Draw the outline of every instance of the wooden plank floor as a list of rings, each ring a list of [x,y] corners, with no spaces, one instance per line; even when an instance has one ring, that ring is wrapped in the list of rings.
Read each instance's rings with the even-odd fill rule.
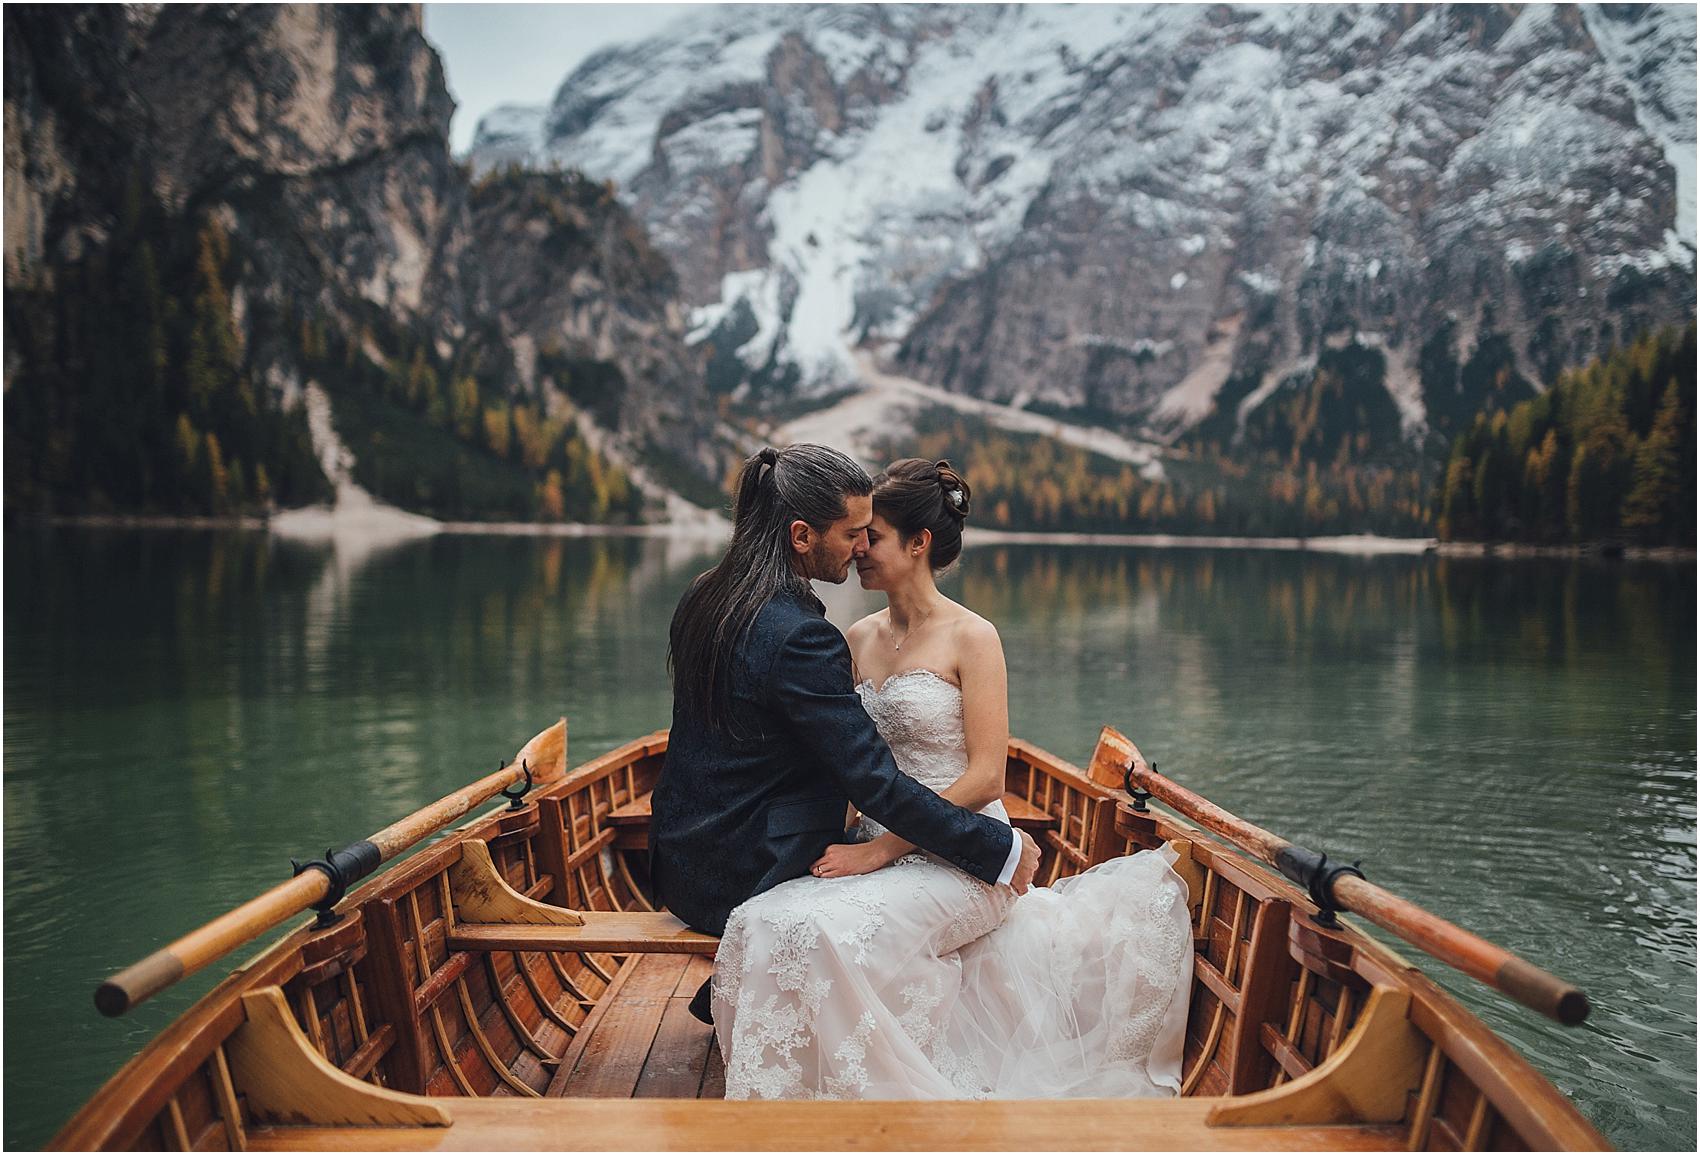
[[[674,954],[644,954],[629,958],[572,1042],[546,1092],[546,1097],[593,1098],[722,1098],[725,1076],[711,1027],[692,1017],[687,1004],[713,968],[711,958]]]

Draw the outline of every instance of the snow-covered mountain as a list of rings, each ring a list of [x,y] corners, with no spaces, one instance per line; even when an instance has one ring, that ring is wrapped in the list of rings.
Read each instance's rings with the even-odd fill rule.
[[[1690,6],[826,6],[705,6],[650,40],[600,51],[570,74],[547,109],[505,108],[483,122],[472,155],[477,166],[564,164],[613,181],[675,265],[717,388],[751,379],[825,390],[857,380],[853,350],[871,345],[909,377],[987,399],[1106,416],[1170,436],[1229,410],[1237,421],[1314,369],[1319,352],[1353,343],[1377,351],[1405,435],[1481,403],[1455,367],[1492,338],[1509,351],[1507,369],[1537,386],[1641,328],[1692,317],[1695,295],[1695,10]]]

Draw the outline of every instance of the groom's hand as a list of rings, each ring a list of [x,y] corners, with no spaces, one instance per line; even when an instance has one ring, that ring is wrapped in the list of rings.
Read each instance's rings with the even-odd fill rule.
[[[886,853],[879,838],[866,843],[841,843],[830,845],[821,856],[811,867],[811,874],[817,877],[828,878],[845,877],[869,873],[890,864],[894,859],[893,855]],[[882,835],[887,841],[892,840],[890,835]]]
[[[1021,855],[1016,869],[1010,881],[1010,885],[1015,894],[1022,895],[1030,888],[1039,864],[1040,851],[1035,841],[1023,830],[1018,831],[1022,846]]]

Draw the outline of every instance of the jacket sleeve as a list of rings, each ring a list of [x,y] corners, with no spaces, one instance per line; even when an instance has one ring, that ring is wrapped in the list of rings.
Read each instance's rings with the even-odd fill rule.
[[[991,884],[997,881],[1011,853],[1012,828],[996,819],[955,806],[899,770],[890,750],[863,707],[852,683],[849,648],[843,636],[828,620],[810,616],[788,635],[772,665],[767,687],[777,713],[784,718],[795,739],[835,778],[838,786],[857,808],[905,839]]]

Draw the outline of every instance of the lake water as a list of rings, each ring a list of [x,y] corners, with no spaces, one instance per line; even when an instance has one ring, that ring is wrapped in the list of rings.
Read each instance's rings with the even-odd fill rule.
[[[1361,858],[1368,877],[1580,984],[1596,1007],[1586,1026],[1565,1030],[1405,950],[1544,1070],[1617,1145],[1691,1150],[1695,1139],[1695,570],[1693,565],[1340,556],[1273,552],[985,546],[970,549],[945,590],[999,625],[1009,659],[1013,732],[1080,763],[1105,722],[1124,730],[1168,774],[1245,818],[1337,857]],[[4,648],[5,1146],[38,1146],[127,1058],[249,951],[241,952],[116,1022],[95,1013],[90,992],[104,976],[289,874],[288,861],[361,837],[509,759],[526,737],[566,713],[574,764],[669,721],[664,632],[677,597],[712,547],[654,540],[439,537],[369,552],[279,540],[254,532],[34,529],[6,533]],[[853,586],[824,592],[840,626],[879,604]]]

